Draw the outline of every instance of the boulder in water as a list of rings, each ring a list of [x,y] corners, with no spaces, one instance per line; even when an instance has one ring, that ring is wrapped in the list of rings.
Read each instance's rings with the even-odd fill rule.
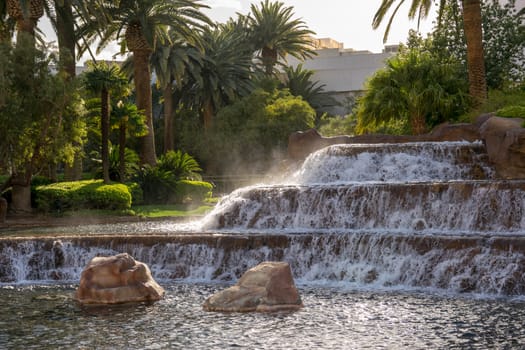
[[[108,257],[96,257],[92,259],[82,273],[79,286],[75,294],[75,299],[83,304],[112,304],[132,302],[153,301],[161,299],[164,293],[164,289],[152,278],[150,270],[146,264],[136,261],[126,253]]]
[[[206,300],[203,306],[204,310],[209,311],[236,312],[268,312],[288,310],[299,310],[303,305],[300,296],[295,286],[289,264],[285,262],[264,262],[245,272],[239,280],[237,284],[213,295]]]

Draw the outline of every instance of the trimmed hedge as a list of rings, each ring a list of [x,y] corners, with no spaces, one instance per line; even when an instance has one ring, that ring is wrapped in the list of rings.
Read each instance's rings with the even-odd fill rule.
[[[35,191],[37,208],[46,212],[83,209],[105,209],[118,210],[129,209],[131,206],[132,196],[127,186],[123,184],[104,184],[102,180],[83,180],[85,181],[63,182],[50,184],[36,187]]]
[[[185,180],[180,180],[176,182],[175,195],[175,203],[202,203],[207,199],[212,197],[212,190],[213,186],[211,183],[203,181]]]

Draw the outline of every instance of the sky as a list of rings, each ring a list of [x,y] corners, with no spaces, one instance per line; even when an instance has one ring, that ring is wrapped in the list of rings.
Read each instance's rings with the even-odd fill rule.
[[[383,37],[385,24],[373,31],[371,24],[375,13],[383,0],[325,0],[321,1],[309,0],[279,0],[287,6],[293,6],[295,14],[294,18],[299,18],[303,20],[309,29],[315,31],[317,39],[329,37],[339,42],[343,42],[345,48],[352,48],[358,50],[368,50],[374,52],[381,52],[384,46]],[[231,17],[235,17],[236,12],[247,14],[252,3],[257,5],[262,1],[236,0],[206,0],[202,2],[210,7],[206,12],[209,17],[216,21],[223,22]],[[405,42],[408,35],[409,29],[417,29],[417,21],[408,21],[408,6],[410,2],[406,2],[398,12],[393,23],[387,44],[397,44],[401,42]],[[435,16],[435,6],[428,19],[421,23],[420,30],[423,35],[432,31],[433,23]]]
[[[309,29],[316,33],[315,38],[331,38],[344,44],[344,48],[351,48],[357,50],[368,50],[372,52],[381,52],[384,47],[383,38],[385,25],[380,26],[377,30],[373,30],[371,25],[373,17],[382,0],[325,0],[321,1],[309,0],[279,0],[287,6],[292,6],[295,14],[294,19],[301,19]],[[224,22],[238,13],[245,14],[249,13],[251,4],[259,5],[262,0],[202,0],[202,3],[210,7],[204,11],[213,21]],[[417,21],[408,20],[408,1],[397,14],[392,25],[391,31],[386,45],[405,42],[408,35],[409,29],[417,29]],[[424,36],[432,30],[435,13],[435,7],[428,19],[422,22],[419,29]],[[111,45],[103,52],[96,58],[111,60],[113,55],[119,52],[119,47],[116,43]],[[49,22],[44,20],[42,24],[48,40],[55,40]],[[80,59],[80,65],[90,57],[86,55]],[[114,58],[118,60],[123,58],[118,55]]]

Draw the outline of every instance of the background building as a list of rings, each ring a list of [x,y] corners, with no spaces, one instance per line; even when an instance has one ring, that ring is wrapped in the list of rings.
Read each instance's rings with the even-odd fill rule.
[[[352,103],[353,99],[363,91],[366,80],[379,69],[384,67],[387,59],[397,52],[398,45],[392,45],[386,46],[381,53],[375,53],[365,50],[356,50],[349,48],[343,48],[343,43],[338,42],[330,38],[313,39],[317,55],[303,62],[303,68],[314,71],[313,80],[325,85],[325,91],[330,92],[341,105],[333,108],[329,112],[334,114],[343,115],[348,113],[348,104]],[[295,67],[302,62],[292,57],[287,60],[289,65]]]

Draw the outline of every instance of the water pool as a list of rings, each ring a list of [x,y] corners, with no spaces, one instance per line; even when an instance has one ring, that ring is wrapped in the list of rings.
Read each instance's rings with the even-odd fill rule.
[[[72,300],[75,285],[46,285],[4,286],[0,288],[0,298],[4,301],[0,306],[0,348],[15,349],[125,349],[324,349],[485,349],[489,348],[508,349],[521,348],[525,343],[525,329],[522,325],[525,318],[525,299],[489,299],[472,296],[462,297],[403,291],[367,291],[325,287],[299,286],[305,307],[299,312],[266,314],[254,313],[213,313],[202,311],[201,304],[207,297],[226,286],[215,284],[172,283],[166,287],[165,299],[153,304],[140,304],[105,307],[81,307]]]

